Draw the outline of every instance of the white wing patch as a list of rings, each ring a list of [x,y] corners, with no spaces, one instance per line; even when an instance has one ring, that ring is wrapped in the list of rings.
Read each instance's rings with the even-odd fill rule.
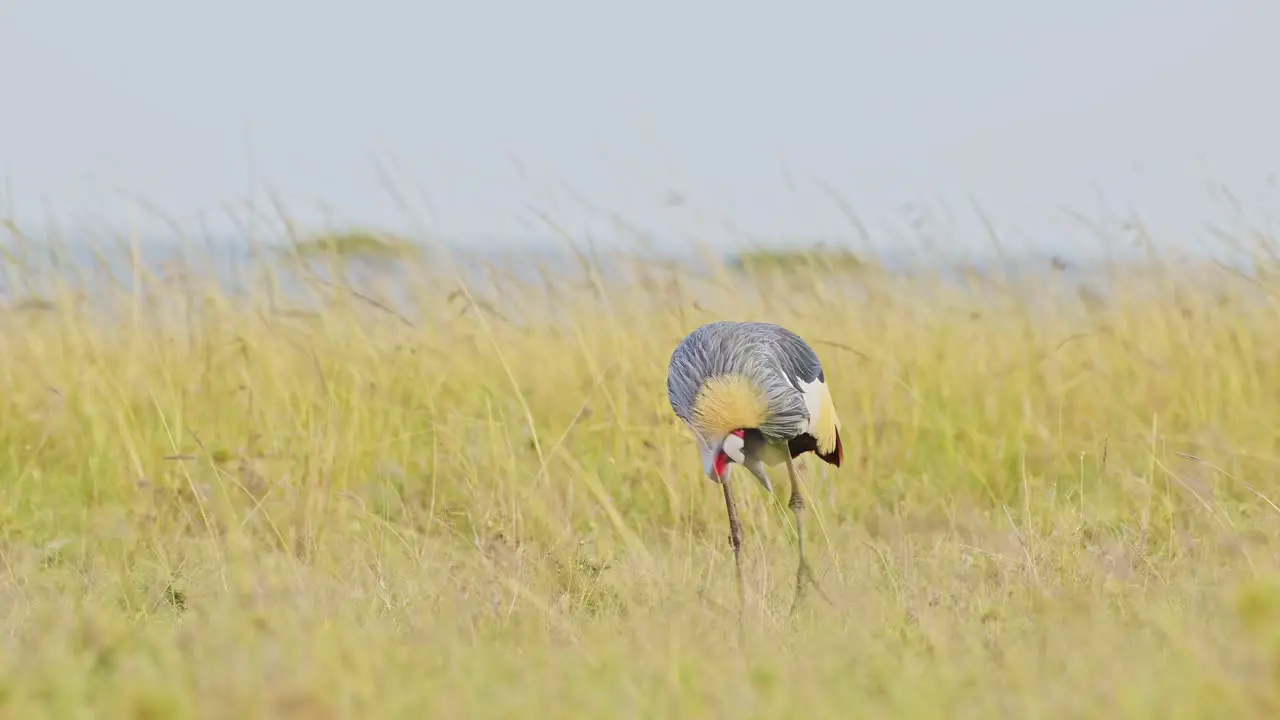
[[[824,382],[816,379],[810,383],[797,378],[797,383],[801,389],[809,420],[808,425],[803,431],[812,433],[815,425],[821,416],[825,399],[827,393]]]

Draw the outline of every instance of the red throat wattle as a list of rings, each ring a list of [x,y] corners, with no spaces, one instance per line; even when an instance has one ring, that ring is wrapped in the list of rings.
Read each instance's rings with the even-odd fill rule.
[[[717,479],[723,479],[727,470],[727,467],[729,463],[729,458],[723,451],[719,451],[715,459],[713,469]]]
[[[727,471],[730,459],[721,449],[716,456],[713,469],[718,479],[723,479]],[[744,430],[734,430],[731,434],[740,438],[744,437]]]

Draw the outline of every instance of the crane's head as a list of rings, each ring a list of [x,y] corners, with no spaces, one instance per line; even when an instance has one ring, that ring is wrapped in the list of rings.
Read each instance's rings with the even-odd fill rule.
[[[737,463],[747,468],[770,492],[773,488],[755,451],[763,440],[757,428],[768,418],[768,407],[765,397],[756,384],[741,375],[725,375],[708,379],[700,389],[694,404],[691,424],[698,438],[705,472],[713,481],[722,482],[732,464]]]
[[[721,437],[702,442],[702,457],[704,465],[704,469],[709,477],[718,481],[726,475],[731,463],[745,464],[745,431],[741,429],[735,429]]]
[[[751,472],[767,491],[772,492],[772,485],[765,470],[763,461],[759,454],[763,441],[758,430],[751,428],[735,429],[721,435],[708,438],[699,433],[699,444],[705,472],[714,482],[724,482],[732,464],[742,465]]]

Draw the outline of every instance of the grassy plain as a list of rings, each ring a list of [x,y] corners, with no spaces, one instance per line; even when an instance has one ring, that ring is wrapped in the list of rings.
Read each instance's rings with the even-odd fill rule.
[[[496,279],[497,294],[480,297],[435,256],[411,267],[411,296],[393,307],[373,281],[299,279],[317,305],[298,310],[263,285],[234,298],[196,272],[127,275],[88,294],[63,271],[58,289],[16,295],[0,316],[0,648],[0,713],[3,717],[437,718],[1275,717],[1280,709],[1280,344],[1279,283],[1262,271],[1241,276],[1212,265],[1144,264],[1082,279],[1050,268],[1021,288],[993,277],[959,284],[814,263],[697,272],[634,260],[612,279],[585,257],[581,268]],[[748,606],[741,636],[722,499],[666,402],[666,359],[684,333],[716,317],[780,321],[810,339],[823,359],[843,423],[846,466],[832,472],[808,460],[811,561],[833,605],[814,597],[789,617],[795,557],[789,514],[747,477],[738,481],[747,545]],[[19,288],[37,271],[11,257],[8,287]]]

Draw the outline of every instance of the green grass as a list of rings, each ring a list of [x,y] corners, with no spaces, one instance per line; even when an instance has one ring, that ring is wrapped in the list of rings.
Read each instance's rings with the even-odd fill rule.
[[[416,255],[420,249],[407,239],[390,234],[366,230],[351,230],[340,232],[324,233],[294,242],[288,248],[289,252],[299,259],[307,259],[317,257],[393,259]]]
[[[856,274],[868,270],[871,266],[857,254],[846,248],[832,248],[821,244],[802,251],[783,249],[753,249],[733,253],[725,263],[729,268],[753,275],[772,273],[785,274],[789,273],[808,274],[816,272],[835,274],[840,273]]]
[[[146,277],[91,305],[55,295],[38,312],[14,307],[1,314],[0,403],[0,716],[169,718],[670,717],[1273,717],[1280,708],[1280,432],[1280,312],[1254,295],[1280,286],[1199,266],[1122,276],[1109,302],[1082,301],[1069,285],[1031,313],[1010,288],[990,282],[960,294],[926,278],[864,277],[862,302],[843,300],[817,264],[784,291],[747,290],[635,262],[631,282],[603,282],[593,273],[500,282],[501,296],[469,298],[452,275],[419,267],[412,313],[333,283],[311,285],[324,312],[292,313],[265,295],[232,300],[205,283]],[[809,338],[823,359],[843,423],[846,465],[834,472],[809,459],[809,554],[832,606],[815,597],[789,618],[795,557],[789,515],[748,477],[737,477],[746,535],[748,602],[741,636],[721,492],[703,476],[692,440],[666,404],[665,365],[675,342],[700,323],[721,318],[777,320]],[[110,327],[92,314],[115,307],[126,321]],[[779,498],[785,501],[786,473],[774,473]]]

